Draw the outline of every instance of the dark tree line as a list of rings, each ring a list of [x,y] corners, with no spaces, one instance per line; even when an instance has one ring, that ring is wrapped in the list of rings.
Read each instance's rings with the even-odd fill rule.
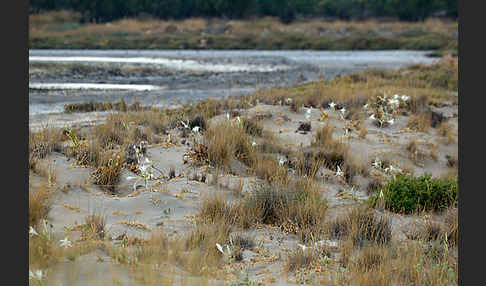
[[[250,18],[256,16],[276,16],[286,23],[293,21],[297,15],[315,17],[336,17],[342,19],[364,19],[372,17],[396,17],[402,20],[408,20],[415,21],[422,20],[438,12],[445,12],[448,17],[458,18],[458,0],[29,0],[29,4],[31,13],[54,10],[67,9],[82,13],[84,20],[92,22],[105,22],[127,17],[134,17],[142,15],[150,15],[157,18],[166,19],[182,19],[192,17],[218,17],[232,19]]]

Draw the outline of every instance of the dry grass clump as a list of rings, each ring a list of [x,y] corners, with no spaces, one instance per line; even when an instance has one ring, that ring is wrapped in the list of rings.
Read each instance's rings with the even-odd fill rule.
[[[205,131],[203,141],[208,150],[208,159],[212,165],[222,168],[229,168],[232,159],[237,159],[247,164],[251,161],[253,153],[253,149],[250,138],[240,126],[227,121],[223,121],[210,125],[206,132]]]
[[[106,218],[103,216],[94,213],[85,217],[85,223],[82,227],[81,241],[82,240],[104,240],[106,233]]]
[[[256,223],[275,225],[283,227],[285,231],[296,233],[311,230],[317,234],[321,231],[323,222],[327,208],[325,201],[320,198],[319,190],[314,185],[311,180],[305,179],[301,179],[291,183],[287,186],[279,187],[272,185],[264,184],[256,187],[250,196],[246,197],[239,206],[239,211],[249,214],[242,216],[240,223],[244,226],[252,225]]]
[[[231,205],[227,203],[221,195],[212,195],[203,199],[199,215],[203,220],[204,222],[209,223],[217,223],[223,221],[230,225],[234,223],[237,218],[235,211],[236,209]]]
[[[41,219],[47,219],[48,214],[51,209],[52,205],[52,200],[51,202],[50,195],[54,192],[45,185],[41,185],[41,186],[35,189],[29,186],[29,226],[37,226]]]
[[[33,132],[29,131],[29,160],[46,158],[45,157],[53,151],[62,152],[62,143],[66,138],[63,134],[62,130],[57,128],[50,128],[46,127],[37,132]]]
[[[304,251],[299,247],[289,255],[286,261],[286,263],[284,267],[284,270],[289,273],[302,268],[307,268],[319,258],[319,256],[317,252],[311,250],[311,249]]]
[[[261,123],[257,120],[252,118],[252,119],[247,118],[243,118],[242,120],[242,124],[245,131],[248,135],[252,136],[256,136],[261,137],[263,134],[263,127]]]
[[[409,153],[409,157],[411,161],[412,161],[416,164],[418,164],[426,158],[428,157],[434,160],[438,160],[438,145],[434,144],[420,143],[419,142],[416,138],[411,138],[407,144],[406,149]],[[427,144],[429,148],[429,150],[428,151],[424,149]]]
[[[411,96],[408,105],[410,111],[415,114],[422,114],[427,112],[428,110],[429,103],[429,99],[427,95],[420,95],[418,96]]]
[[[409,153],[409,157],[413,162],[417,164],[419,162],[425,159],[426,155],[427,154],[423,151],[418,142],[417,139],[411,139],[407,144],[406,149]]]
[[[457,141],[457,134],[454,129],[453,125],[449,123],[443,122],[438,127],[438,133],[441,137],[444,143],[447,145],[454,143]]]
[[[96,125],[93,131],[93,135],[97,143],[101,148],[108,149],[114,148],[115,146],[119,146],[124,145],[126,140],[128,137],[128,133],[129,127],[128,122],[122,120],[113,114],[112,116],[108,117],[104,124]]]
[[[437,249],[436,253],[438,256],[434,258],[430,251],[419,243],[413,242],[407,242],[385,248],[376,246],[364,248],[359,252],[354,260],[349,259],[348,262],[349,271],[343,282],[346,285],[416,285],[457,285],[457,259],[450,255],[452,251],[443,249],[439,251],[440,245],[436,245]]]
[[[273,156],[265,154],[260,154],[257,156],[255,156],[251,167],[256,176],[268,182],[274,183],[280,185],[285,185],[290,181],[290,176],[286,167],[284,166],[280,166],[278,160]]]
[[[353,245],[376,244],[388,244],[391,240],[392,237],[391,232],[391,223],[386,217],[379,217],[375,215],[374,210],[366,206],[357,206],[350,210],[343,216],[330,223],[328,230],[332,238],[351,240]]]
[[[223,222],[215,224],[207,223],[197,223],[188,235],[184,238],[183,245],[190,252],[181,253],[176,257],[176,261],[192,273],[201,274],[205,272],[204,268],[212,267],[216,267],[221,263],[223,256],[216,247],[216,243],[223,245],[229,238],[231,226]]]
[[[375,193],[379,190],[384,186],[384,182],[385,180],[383,176],[373,176],[367,186],[366,191],[368,195],[371,194]]]
[[[414,115],[410,116],[407,123],[407,127],[414,131],[424,132],[427,133],[431,125],[431,118],[430,114],[424,113],[416,115]]]
[[[117,185],[120,179],[120,175],[122,168],[124,160],[124,155],[120,152],[111,152],[107,151],[101,155],[99,166],[92,172],[93,183],[100,186],[104,189],[110,191],[111,193],[115,193]]]
[[[367,246],[362,248],[357,256],[352,263],[354,271],[363,272],[367,272],[375,270],[385,261],[387,248],[386,247],[373,245],[374,246]]]

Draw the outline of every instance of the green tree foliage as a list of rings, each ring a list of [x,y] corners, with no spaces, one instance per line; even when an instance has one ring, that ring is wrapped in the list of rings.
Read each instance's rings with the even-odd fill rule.
[[[104,22],[127,17],[133,17],[143,14],[163,19],[179,19],[191,17],[219,17],[232,19],[247,18],[257,16],[278,16],[285,23],[291,23],[297,16],[328,17],[335,17],[343,19],[363,19],[371,17],[397,17],[402,20],[422,20],[438,11],[445,11],[449,17],[458,17],[458,0],[449,0],[29,0],[30,11],[34,13],[53,10],[68,9],[80,12],[85,20],[95,22]]]

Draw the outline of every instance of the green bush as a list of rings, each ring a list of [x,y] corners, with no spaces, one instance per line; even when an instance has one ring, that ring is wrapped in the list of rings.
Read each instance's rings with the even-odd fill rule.
[[[458,193],[458,187],[457,180],[445,180],[432,178],[430,174],[426,174],[420,177],[413,177],[406,175],[398,175],[394,178],[390,179],[380,191],[375,195],[371,197],[372,206],[376,206],[380,200],[380,192],[383,193],[383,200],[385,208],[393,212],[409,214],[415,211],[426,210],[441,211],[453,205],[457,205]]]

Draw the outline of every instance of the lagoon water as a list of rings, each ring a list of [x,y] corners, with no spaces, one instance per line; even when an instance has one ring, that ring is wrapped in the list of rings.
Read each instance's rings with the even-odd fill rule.
[[[321,78],[329,78],[370,68],[387,69],[395,69],[414,64],[435,62],[436,58],[427,57],[427,51],[279,51],[230,50],[222,51],[204,50],[200,51],[192,50],[29,50],[29,125],[33,127],[47,124],[63,126],[83,122],[91,122],[94,116],[101,119],[103,114],[62,114],[64,104],[94,101],[118,101],[122,99],[129,103],[138,101],[145,105],[172,107],[210,97],[219,98],[250,93],[256,88],[291,85]],[[47,66],[82,66],[97,70],[97,74],[50,75]],[[157,72],[128,77],[111,72],[115,69],[145,68]]]

